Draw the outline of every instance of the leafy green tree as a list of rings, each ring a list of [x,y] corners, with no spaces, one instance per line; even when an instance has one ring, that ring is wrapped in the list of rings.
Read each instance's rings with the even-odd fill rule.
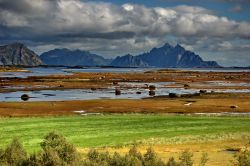
[[[63,136],[57,133],[53,132],[52,132],[45,136],[45,137],[43,142],[41,143],[42,151],[41,161],[45,162],[47,157],[48,163],[47,165],[57,165],[69,165],[73,166],[75,165],[79,165],[80,159],[76,149],[73,144],[69,143]]]

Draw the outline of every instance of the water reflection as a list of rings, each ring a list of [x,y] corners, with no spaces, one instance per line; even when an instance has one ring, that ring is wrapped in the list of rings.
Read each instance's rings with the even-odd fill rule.
[[[0,101],[3,102],[9,102],[22,101],[21,99],[21,95],[26,94],[30,97],[28,101],[60,101],[77,100],[81,100],[106,99],[139,99],[147,97],[149,97],[149,89],[143,88],[121,88],[121,95],[116,95],[115,92],[115,87],[111,87],[113,88],[103,89],[97,89],[93,91],[94,90],[88,89],[79,89],[57,90],[50,90],[28,91],[20,91],[5,93],[1,93],[0,96]],[[168,95],[169,93],[184,94],[191,94],[199,92],[199,90],[195,89],[173,88],[156,88],[155,93],[156,96]],[[222,92],[226,93],[230,92],[237,93],[246,92],[250,93],[250,89],[244,89],[238,90],[232,89],[222,90],[218,89],[212,91],[217,92]],[[209,93],[213,90],[208,90]]]

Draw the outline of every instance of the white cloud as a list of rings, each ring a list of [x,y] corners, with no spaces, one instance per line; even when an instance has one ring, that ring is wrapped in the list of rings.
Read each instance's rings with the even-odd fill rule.
[[[250,23],[231,20],[225,17],[220,17],[216,15],[211,11],[201,7],[184,5],[170,8],[156,7],[148,7],[136,4],[131,4],[115,5],[110,3],[100,2],[86,2],[78,0],[57,0],[53,1],[47,0],[19,0],[15,2],[0,0],[0,34],[4,41],[9,40],[28,40],[36,44],[40,52],[42,49],[51,48],[55,46],[77,47],[94,51],[108,55],[112,55],[123,54],[128,52],[137,53],[145,51],[155,46],[161,45],[171,36],[178,42],[185,45],[189,48],[195,50],[200,48],[209,50],[212,46],[205,46],[208,42],[219,50],[231,50],[230,45],[227,41],[244,40],[249,43],[250,35]],[[217,42],[217,45],[212,44]]]

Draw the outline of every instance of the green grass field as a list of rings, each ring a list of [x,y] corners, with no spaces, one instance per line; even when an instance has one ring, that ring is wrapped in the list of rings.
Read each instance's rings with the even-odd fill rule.
[[[115,114],[111,115],[81,116],[51,117],[36,117],[14,118],[0,118],[0,147],[4,147],[10,142],[13,137],[18,137],[26,148],[30,151],[33,151],[39,149],[39,144],[46,134],[51,131],[56,131],[61,133],[70,141],[78,147],[89,147],[112,146],[118,146],[124,144],[132,143],[136,141],[146,143],[162,143],[170,141],[192,141],[212,139],[226,139],[227,137],[236,136],[240,137],[245,134],[250,134],[250,117],[195,117],[189,116],[167,115],[126,114],[125,114]]]

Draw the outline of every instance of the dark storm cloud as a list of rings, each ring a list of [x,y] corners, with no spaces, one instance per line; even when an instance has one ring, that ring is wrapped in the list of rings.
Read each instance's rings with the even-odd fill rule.
[[[3,43],[7,41],[24,40],[41,50],[59,46],[63,46],[75,48],[79,47],[84,49],[102,51],[106,54],[123,54],[129,51],[132,53],[141,52],[151,48],[162,44],[170,36],[177,40],[175,41],[186,45],[189,49],[199,47],[206,49],[211,49],[202,47],[209,43],[221,43],[226,40],[229,42],[239,40],[249,43],[250,33],[250,23],[237,21],[215,15],[212,11],[201,7],[183,5],[169,8],[157,7],[148,7],[141,5],[132,4],[116,5],[110,3],[98,2],[88,2],[76,0],[0,0],[0,42]],[[240,0],[241,4],[246,1]],[[228,2],[234,2],[229,0]]]
[[[57,37],[62,38],[93,38],[110,39],[118,39],[129,38],[133,38],[135,35],[135,33],[133,32],[120,31],[116,31],[116,32],[97,33],[91,33],[89,34],[85,33],[79,34],[69,33],[65,33],[57,35]]]
[[[0,9],[2,10],[6,10],[18,13],[24,13],[28,12],[31,6],[30,5],[30,4],[25,1],[7,0],[0,0]]]

